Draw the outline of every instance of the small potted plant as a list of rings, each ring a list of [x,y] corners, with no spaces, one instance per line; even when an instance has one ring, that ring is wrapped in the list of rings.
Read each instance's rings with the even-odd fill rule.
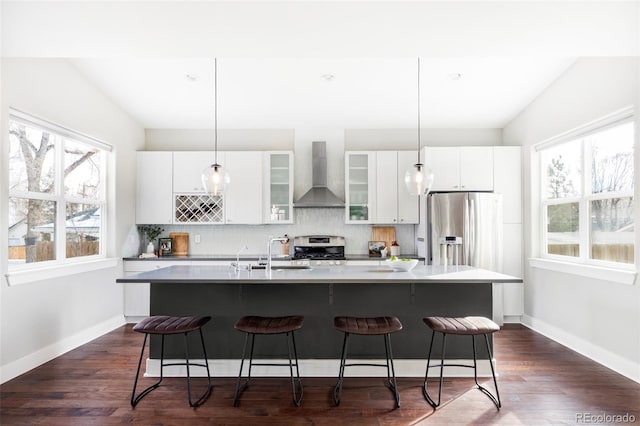
[[[147,253],[155,253],[155,248],[153,243],[164,230],[164,229],[156,225],[138,225],[138,231],[145,236],[148,242],[146,250]]]

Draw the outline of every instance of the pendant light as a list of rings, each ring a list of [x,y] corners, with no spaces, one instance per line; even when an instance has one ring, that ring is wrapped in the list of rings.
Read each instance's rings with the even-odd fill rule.
[[[417,65],[417,138],[418,142],[417,151],[417,163],[407,170],[405,174],[405,184],[410,195],[427,195],[433,183],[434,175],[430,168],[420,161],[421,141],[420,110],[420,59],[418,56]]]
[[[230,177],[228,173],[218,162],[217,141],[218,137],[217,132],[217,58],[214,58],[214,163],[203,170],[201,178],[203,186],[206,192],[213,196],[221,196],[224,192],[226,186],[230,181]]]

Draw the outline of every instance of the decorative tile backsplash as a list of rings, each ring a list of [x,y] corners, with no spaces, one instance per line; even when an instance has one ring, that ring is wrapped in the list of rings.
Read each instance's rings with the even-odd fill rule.
[[[190,233],[189,244],[189,255],[233,255],[246,245],[249,249],[242,251],[244,255],[259,254],[266,254],[268,236],[281,236],[286,234],[292,238],[301,235],[335,235],[344,236],[346,240],[345,252],[349,255],[366,255],[368,251],[368,242],[371,238],[371,225],[353,225],[344,223],[344,209],[334,208],[312,208],[308,209],[294,209],[294,224],[240,225],[164,225],[165,233],[168,237],[169,232],[186,232]],[[396,225],[396,235],[402,254],[415,254],[415,225]],[[195,235],[200,235],[200,244],[195,244]],[[277,254],[279,247],[275,243],[272,251]]]

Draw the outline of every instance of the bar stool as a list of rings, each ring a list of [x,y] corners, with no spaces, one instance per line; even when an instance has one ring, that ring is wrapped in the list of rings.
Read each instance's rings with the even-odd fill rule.
[[[133,331],[145,334],[144,339],[139,360],[131,398],[131,404],[134,408],[140,400],[154,389],[158,388],[163,379],[163,366],[185,365],[187,373],[187,381],[188,399],[190,407],[196,407],[200,405],[207,399],[211,392],[212,388],[211,380],[204,340],[202,333],[202,327],[211,320],[211,316],[192,316],[188,317],[166,316],[151,316],[141,321],[134,326]],[[137,397],[135,394],[144,351],[147,339],[150,334],[161,335],[161,340],[160,377],[159,381],[145,389]],[[177,334],[184,334],[185,355],[186,363],[164,363],[164,341],[166,335],[174,335]],[[208,381],[208,385],[206,390],[199,399],[193,403],[191,393],[190,370],[190,366],[195,366],[206,367]],[[205,363],[194,363],[189,361],[188,341],[187,334],[194,331],[199,331]]]
[[[344,335],[338,381],[334,389],[333,396],[333,400],[335,407],[340,404],[345,367],[356,366],[364,366],[387,367],[387,380],[386,384],[394,394],[396,408],[400,408],[400,397],[397,388],[390,337],[390,333],[396,332],[402,330],[402,325],[398,318],[393,316],[377,317],[361,317],[339,316],[334,318],[334,328],[344,333]],[[365,335],[383,335],[385,344],[386,364],[366,363],[346,363],[347,348],[347,344],[350,334]]]
[[[473,368],[475,383],[479,389],[489,397],[499,410],[501,406],[500,397],[493,364],[491,350],[489,344],[488,335],[501,329],[496,323],[485,317],[478,317],[470,316],[462,318],[440,317],[429,317],[423,318],[423,322],[433,330],[432,333],[427,365],[423,387],[423,394],[428,403],[433,407],[436,408],[440,405],[443,380],[443,367],[450,366]],[[473,365],[449,364],[444,364],[446,334],[459,335],[470,335],[472,339],[473,353],[474,361]],[[478,383],[477,376],[477,364],[475,336],[483,334],[489,356],[489,362],[491,369],[496,395],[492,395],[489,391]],[[440,372],[438,396],[438,400],[436,403],[430,396],[427,389],[427,379],[429,368],[433,367],[440,367]],[[431,354],[436,331],[442,334],[441,363],[437,365],[430,366]]]
[[[298,363],[297,351],[295,342],[294,331],[303,327],[304,316],[293,316],[272,317],[252,316],[245,316],[239,319],[234,326],[235,329],[246,333],[242,354],[242,358],[233,401],[233,406],[236,406],[240,393],[244,391],[248,386],[251,378],[251,369],[253,365],[264,366],[288,366],[290,370],[292,393],[293,401],[296,406],[300,406],[303,394],[303,388],[300,377]],[[287,364],[283,363],[257,363],[253,362],[253,357],[255,338],[256,334],[265,335],[286,334],[289,361]],[[241,384],[243,368],[249,336],[251,336],[251,345],[249,363],[248,375],[245,381]],[[297,395],[295,381],[293,371],[295,365],[298,386],[299,390],[299,398]],[[292,346],[295,362],[292,361]]]

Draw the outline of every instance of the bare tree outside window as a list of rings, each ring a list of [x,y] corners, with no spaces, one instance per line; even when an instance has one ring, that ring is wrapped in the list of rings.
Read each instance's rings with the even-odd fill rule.
[[[74,257],[73,252],[88,255],[99,253],[100,220],[94,216],[100,212],[101,187],[100,150],[91,146],[21,122],[10,120],[9,132],[9,259],[14,263],[30,263]],[[55,251],[57,237],[67,241],[65,257]],[[66,222],[62,228],[57,218],[58,208],[65,212]],[[86,241],[95,241],[91,249],[73,247],[69,244],[85,244]],[[87,217],[85,210],[92,212],[93,218],[80,224],[78,217]]]
[[[546,227],[547,253],[575,257],[586,256],[590,259],[624,263],[634,263],[634,238],[633,201],[634,177],[634,128],[632,120],[622,124],[605,128],[578,139],[545,150],[543,161],[545,173],[545,205],[547,221]],[[580,254],[580,242],[583,236],[588,237],[589,253]],[[580,229],[581,215],[589,225],[589,229]],[[590,182],[584,193],[579,188],[583,181]]]

